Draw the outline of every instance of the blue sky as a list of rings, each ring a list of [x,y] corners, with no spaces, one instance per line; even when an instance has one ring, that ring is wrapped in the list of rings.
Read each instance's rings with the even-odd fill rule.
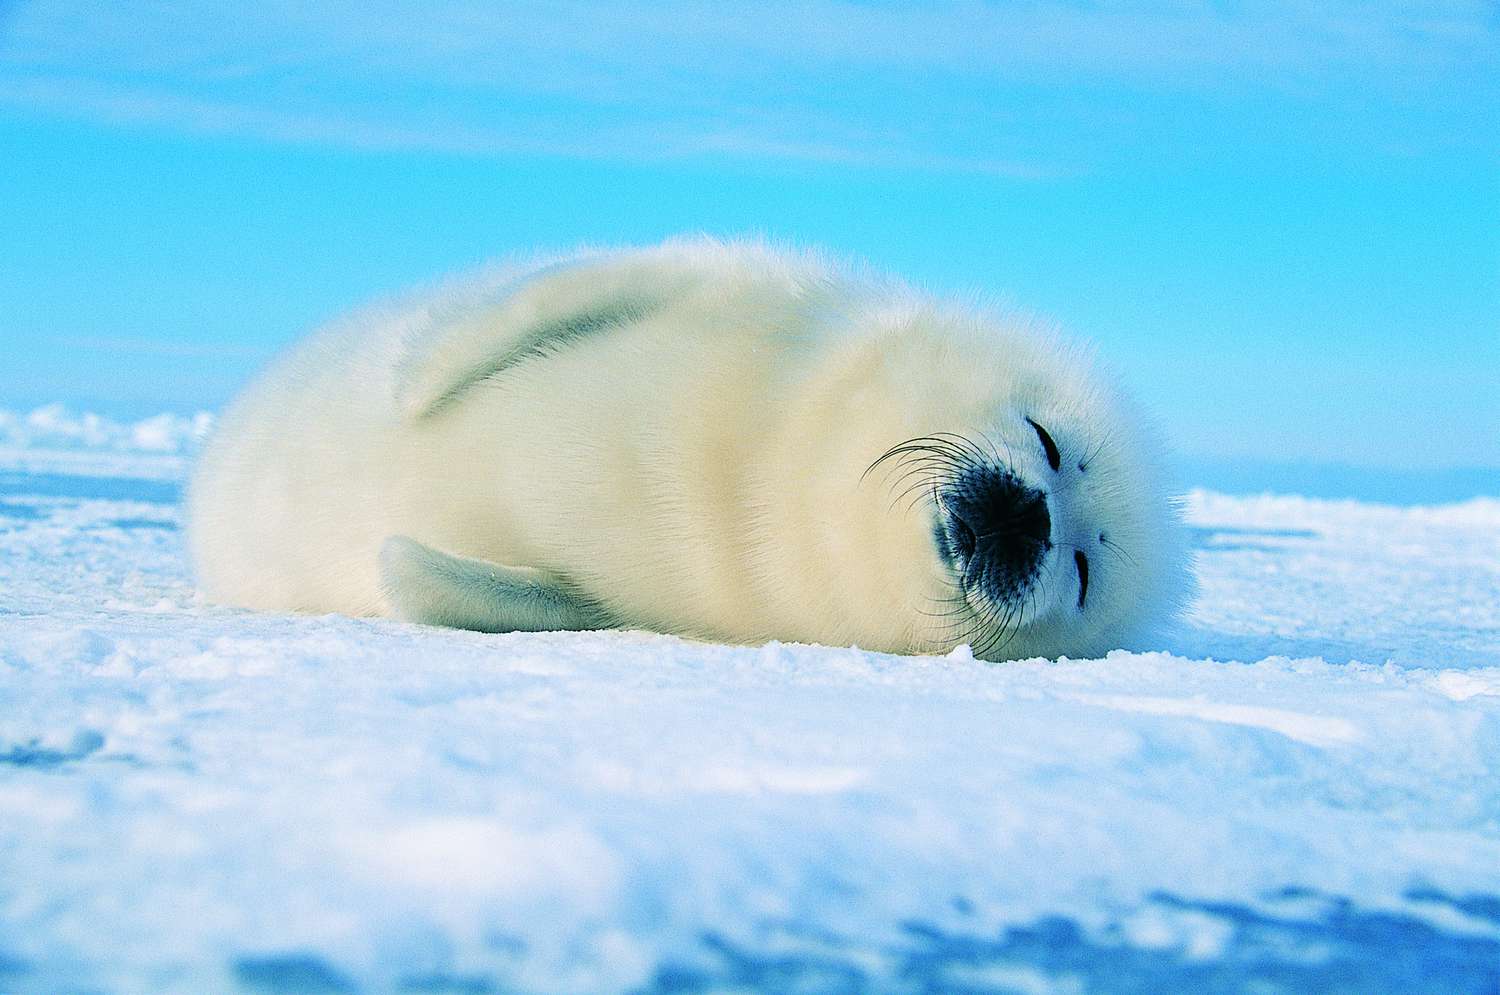
[[[1188,457],[1349,463],[1367,467],[1500,466],[1500,9],[1494,3],[1372,4],[849,2],[523,4],[346,2],[241,4],[0,2],[0,339],[6,356],[0,406],[21,408],[56,400],[124,415],[217,406],[278,347],[359,301],[518,249],[651,240],[682,231],[764,235],[864,258],[941,292],[985,295],[1044,315],[1096,343]]]

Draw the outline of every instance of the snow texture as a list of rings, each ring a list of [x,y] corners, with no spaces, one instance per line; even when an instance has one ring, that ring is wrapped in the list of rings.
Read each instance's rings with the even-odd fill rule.
[[[987,665],[960,650],[944,658],[900,658],[847,648],[707,645],[640,633],[480,635],[371,620],[251,614],[204,605],[195,595],[182,552],[180,491],[190,450],[210,419],[161,418],[124,426],[55,409],[0,417],[0,992],[1114,992],[1500,992],[1500,500],[1406,508],[1279,496],[1188,495],[1202,596],[1181,630],[1153,653]]]

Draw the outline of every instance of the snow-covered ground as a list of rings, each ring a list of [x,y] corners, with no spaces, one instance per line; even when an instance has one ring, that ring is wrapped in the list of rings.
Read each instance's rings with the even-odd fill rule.
[[[967,657],[899,658],[847,648],[704,645],[639,633],[484,635],[346,618],[257,615],[202,605],[184,568],[179,500],[187,452],[207,420],[163,418],[126,426],[53,409],[38,416],[0,415],[0,992],[1137,992],[1500,992],[1500,499],[1411,509],[1297,498],[1189,495],[1202,597],[1183,629],[1156,653],[991,665]]]

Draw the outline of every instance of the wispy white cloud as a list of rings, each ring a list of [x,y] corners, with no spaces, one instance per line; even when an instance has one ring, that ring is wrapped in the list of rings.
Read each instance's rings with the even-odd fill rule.
[[[135,355],[177,359],[222,361],[227,360],[264,360],[274,353],[274,348],[217,342],[188,342],[128,337],[71,336],[54,339],[54,344],[65,349],[98,354]]]
[[[83,0],[22,4],[0,40],[4,100],[108,120],[373,148],[506,153],[527,151],[640,158],[700,154],[967,170],[1024,178],[1075,168],[1079,149],[1131,142],[1130,96],[1203,102],[1266,93],[1302,102],[1334,121],[1347,116],[1342,100],[1371,117],[1431,114],[1430,131],[1450,134],[1467,127],[1459,102],[1495,109],[1500,53],[1500,18],[1487,0],[1442,0],[1419,7],[1397,3],[1077,2],[919,3],[792,0],[733,6],[707,0],[603,4],[573,0],[517,3],[269,0],[249,6],[190,0],[101,5]],[[1369,126],[1425,140],[1383,119]]]
[[[531,151],[527,143],[475,129],[403,126],[333,114],[323,114],[187,95],[164,88],[131,84],[107,84],[84,78],[35,75],[0,79],[0,103],[102,120],[114,124],[169,125],[197,133],[243,135],[288,142],[330,144],[368,150],[411,150],[457,152],[512,152]]]
[[[103,5],[84,0],[21,4],[10,55],[25,60],[106,63],[117,69],[237,72],[267,71],[438,77],[455,83],[606,88],[636,80],[657,85],[680,73],[707,80],[781,65],[802,67],[911,67],[992,74],[1089,72],[1161,80],[1207,66],[1219,73],[1201,80],[1220,85],[1223,72],[1253,72],[1273,68],[1296,75],[1495,64],[1499,15],[1487,0],[1439,0],[1422,4],[1288,0],[1280,3],[1180,2],[987,2],[896,3],[849,0],[772,0],[751,6],[700,0],[601,4],[584,0],[506,3],[325,0],[317,4],[272,0],[250,6],[200,0]]]
[[[879,140],[834,124],[809,140],[715,121],[614,121],[579,129],[565,120],[518,116],[502,123],[490,112],[482,125],[455,118],[404,123],[360,115],[360,108],[299,110],[190,96],[160,88],[102,83],[87,79],[31,75],[0,78],[0,105],[124,125],[162,126],[208,135],[250,136],[273,141],[379,151],[412,151],[470,155],[542,155],[623,161],[656,161],[708,156],[959,172],[1019,180],[1038,180],[1063,175],[1062,169],[1028,162],[973,155],[934,153]]]

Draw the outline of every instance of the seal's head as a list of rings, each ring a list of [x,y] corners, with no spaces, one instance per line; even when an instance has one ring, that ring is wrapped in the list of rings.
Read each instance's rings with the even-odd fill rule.
[[[914,565],[902,595],[911,606],[914,640],[936,650],[968,642],[978,657],[990,659],[1098,655],[1118,647],[1135,645],[1181,600],[1185,561],[1175,509],[1162,483],[1157,446],[1142,422],[1086,352],[1032,328],[922,316],[903,320],[884,352],[901,354],[902,386],[891,396],[891,413],[913,431],[876,455],[864,477],[889,495],[885,511],[910,531],[902,546]]]

